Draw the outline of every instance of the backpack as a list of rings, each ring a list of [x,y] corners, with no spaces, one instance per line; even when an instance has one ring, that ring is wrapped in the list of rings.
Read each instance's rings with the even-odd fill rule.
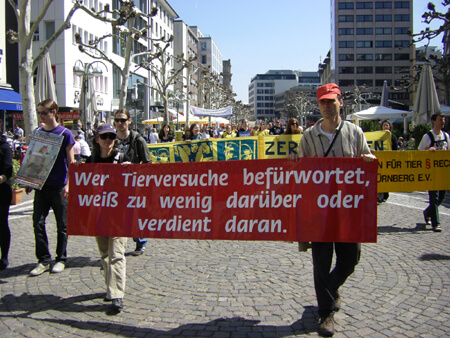
[[[433,131],[430,131],[426,133],[429,137],[431,141],[430,147],[436,146],[436,147],[440,149],[444,147],[445,146],[444,142],[448,143],[447,144],[447,150],[450,150],[448,149],[449,145],[449,136],[446,132],[442,131],[444,136],[444,139],[442,140],[436,141],[432,132]]]

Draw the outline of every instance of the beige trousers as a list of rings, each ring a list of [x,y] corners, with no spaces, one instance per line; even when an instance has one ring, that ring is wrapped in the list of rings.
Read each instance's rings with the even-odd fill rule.
[[[107,292],[106,298],[112,299],[123,298],[125,289],[126,279],[126,263],[125,252],[127,244],[127,237],[96,237],[102,264],[104,271],[104,275]]]

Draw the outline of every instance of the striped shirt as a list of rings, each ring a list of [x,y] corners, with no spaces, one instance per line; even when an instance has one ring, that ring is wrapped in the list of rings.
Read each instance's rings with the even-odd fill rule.
[[[342,128],[331,150],[328,155],[330,157],[361,157],[362,154],[369,154],[371,153],[362,129],[354,124],[346,121],[342,121]],[[307,129],[300,141],[299,146],[299,157],[324,157],[331,143],[326,135],[321,132],[318,126],[324,119],[320,119],[313,127]],[[333,132],[333,136],[334,138],[339,127]]]

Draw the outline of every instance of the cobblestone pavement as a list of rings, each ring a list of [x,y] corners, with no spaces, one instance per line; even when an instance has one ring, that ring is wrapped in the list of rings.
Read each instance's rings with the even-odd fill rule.
[[[296,243],[271,242],[171,240],[150,239],[144,256],[127,258],[127,286],[124,311],[114,317],[107,314],[109,304],[103,302],[105,289],[95,239],[90,237],[70,237],[68,248],[69,257],[65,271],[59,274],[46,273],[37,277],[29,277],[29,272],[35,266],[34,241],[31,219],[32,196],[27,196],[20,205],[12,207],[10,215],[12,242],[10,253],[10,267],[0,273],[0,337],[283,337],[317,336],[318,318],[312,275],[311,252],[298,252]],[[344,305],[336,317],[336,337],[450,337],[450,198],[440,207],[443,233],[435,233],[425,227],[422,212],[427,200],[426,192],[391,194],[389,200],[378,207],[378,244],[364,244],[360,264],[341,290]],[[53,253],[55,249],[55,224],[53,214],[49,215],[47,229]],[[130,252],[135,248],[130,238],[127,244]]]

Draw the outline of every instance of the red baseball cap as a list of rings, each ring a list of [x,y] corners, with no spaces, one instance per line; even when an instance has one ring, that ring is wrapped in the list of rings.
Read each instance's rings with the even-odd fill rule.
[[[337,97],[337,95],[342,95],[338,85],[337,85],[333,83],[328,83],[318,88],[317,93],[317,97],[318,101],[322,100],[323,99],[333,99]]]

